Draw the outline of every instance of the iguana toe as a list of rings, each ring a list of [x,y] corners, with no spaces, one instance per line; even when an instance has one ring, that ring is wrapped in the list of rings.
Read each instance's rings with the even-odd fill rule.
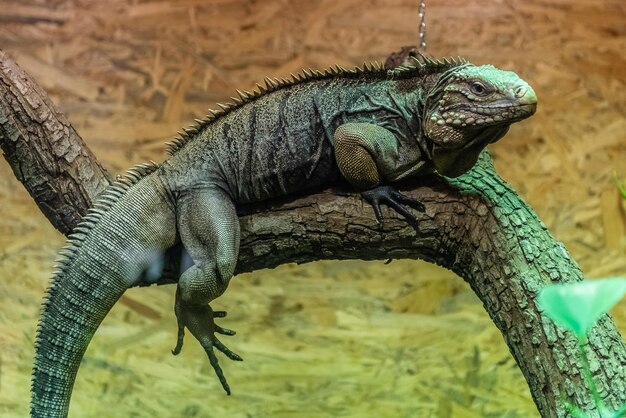
[[[172,355],[177,355],[181,352],[184,340],[184,327],[179,324],[177,340],[177,343],[175,347],[172,351]]]
[[[411,225],[416,226],[417,222],[417,218],[408,210],[402,205],[405,205],[422,212],[426,209],[420,201],[407,196],[401,193],[391,186],[380,186],[361,193],[362,197],[373,207],[377,222],[382,225],[382,212],[380,206],[382,204],[389,206],[405,218]]]
[[[226,316],[226,311],[213,311],[209,305],[198,305],[185,303],[177,297],[175,309],[178,322],[178,335],[176,347],[171,351],[175,355],[179,354],[182,348],[184,337],[184,329],[187,328],[198,341],[204,349],[215,372],[225,392],[230,395],[231,391],[217,357],[214,352],[214,348],[218,350],[234,361],[242,361],[243,359],[237,354],[224,345],[215,335],[215,333],[230,336],[235,335],[235,331],[221,327],[215,324],[214,318],[222,318]]]

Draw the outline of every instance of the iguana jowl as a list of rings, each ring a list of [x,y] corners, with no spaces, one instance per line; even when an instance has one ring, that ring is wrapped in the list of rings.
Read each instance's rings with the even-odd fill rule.
[[[374,208],[377,219],[381,220],[380,203],[389,205],[412,222],[416,219],[404,205],[422,210],[421,204],[397,192],[390,183],[435,172],[445,176],[459,176],[474,165],[482,148],[504,136],[510,124],[534,114],[537,99],[532,89],[513,72],[502,71],[490,66],[475,66],[461,60],[436,61],[422,57],[409,67],[387,70],[377,66],[349,71],[339,67],[325,72],[306,71],[290,80],[266,79],[266,86],[252,93],[241,92],[236,104],[228,105],[185,133],[172,147],[172,155],[161,165],[140,165],[108,188],[72,234],[46,296],[37,333],[31,407],[32,417],[67,417],[74,378],[88,344],[103,318],[127,288],[159,279],[151,265],[157,256],[181,241],[194,263],[179,276],[175,306],[179,329],[175,353],[180,352],[186,327],[204,347],[225,391],[230,392],[213,350],[214,346],[235,361],[241,358],[223,345],[213,333],[233,334],[215,324],[213,318],[225,315],[211,310],[208,303],[224,292],[236,266],[239,243],[238,205],[345,181],[356,187]]]

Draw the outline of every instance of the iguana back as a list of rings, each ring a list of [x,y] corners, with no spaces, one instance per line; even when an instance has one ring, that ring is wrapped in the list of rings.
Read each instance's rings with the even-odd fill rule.
[[[285,83],[228,111],[206,124],[164,163],[161,173],[173,190],[182,191],[207,181],[222,184],[236,203],[249,203],[296,192],[300,193],[319,186],[336,183],[341,177],[333,151],[333,135],[338,126],[348,123],[374,123],[395,133],[402,151],[400,156],[415,160],[420,128],[418,94],[407,95],[402,89],[409,83],[416,84],[419,79],[390,80],[386,72],[372,71],[355,74],[346,72],[319,79],[313,78],[293,84]],[[401,118],[396,115],[410,108],[410,113]],[[409,100],[415,102],[411,109]]]

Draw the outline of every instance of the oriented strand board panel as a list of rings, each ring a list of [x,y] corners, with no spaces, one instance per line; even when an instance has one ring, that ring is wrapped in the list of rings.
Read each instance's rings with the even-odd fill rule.
[[[225,397],[200,347],[189,337],[179,357],[171,356],[176,330],[173,308],[173,287],[134,289],[110,313],[89,348],[77,380],[72,405],[73,417],[438,417],[533,417],[537,414],[524,381],[499,334],[470,290],[458,277],[428,264],[400,260],[384,266],[383,262],[320,262],[301,266],[289,265],[239,276],[214,306],[230,312],[220,323],[239,332],[228,345],[246,359],[242,364],[221,360],[234,395]],[[304,67],[349,66],[382,59],[402,46],[417,43],[417,1],[395,0],[158,0],[48,0],[0,1],[0,48],[10,52],[50,93],[101,160],[115,174],[136,163],[165,158],[163,142],[239,89],[250,89],[265,76],[285,76]],[[626,31],[626,4],[621,0],[427,1],[428,52],[436,56],[455,55],[516,71],[533,85],[540,99],[538,114],[513,127],[505,139],[491,147],[499,171],[538,212],[552,232],[563,241],[589,277],[626,275],[625,206],[615,187],[614,178],[626,178]],[[0,417],[27,416],[33,343],[39,305],[63,239],[48,224],[2,160],[0,165]],[[626,304],[622,302],[612,313],[626,333]]]

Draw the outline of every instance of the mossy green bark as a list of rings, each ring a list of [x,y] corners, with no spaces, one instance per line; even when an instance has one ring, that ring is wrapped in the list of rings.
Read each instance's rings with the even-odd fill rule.
[[[338,196],[330,191],[290,201],[279,202],[242,218],[242,242],[238,272],[272,267],[291,260],[300,263],[323,259],[355,259],[420,258],[449,268],[465,279],[482,301],[486,310],[500,331],[529,384],[532,395],[543,417],[568,417],[566,401],[572,402],[593,417],[600,416],[584,381],[575,337],[559,329],[539,311],[535,299],[540,289],[547,284],[582,280],[582,272],[561,243],[556,240],[533,211],[495,171],[488,153],[484,151],[476,167],[455,180],[432,176],[418,184],[406,185],[404,193],[425,203],[426,213],[415,213],[419,221],[417,231],[409,226],[392,211],[387,211],[384,229],[377,229],[371,209],[355,196]],[[605,315],[592,330],[589,337],[589,357],[593,376],[606,407],[616,410],[626,399],[626,347],[611,318]]]

